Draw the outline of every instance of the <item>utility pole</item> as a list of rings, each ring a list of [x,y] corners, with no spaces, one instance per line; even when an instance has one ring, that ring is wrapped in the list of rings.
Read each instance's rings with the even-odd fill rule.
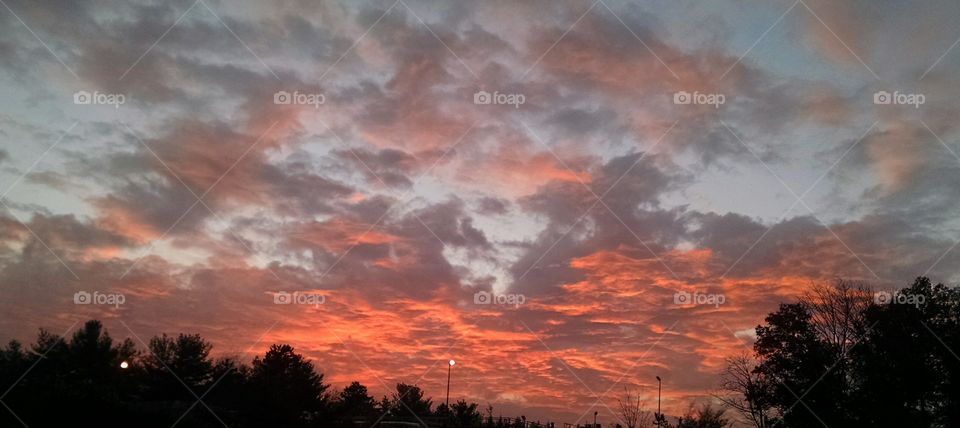
[[[658,408],[657,415],[656,419],[658,428],[661,427],[661,421],[662,417],[661,408],[661,400],[662,382],[660,377],[656,376],[658,383]]]

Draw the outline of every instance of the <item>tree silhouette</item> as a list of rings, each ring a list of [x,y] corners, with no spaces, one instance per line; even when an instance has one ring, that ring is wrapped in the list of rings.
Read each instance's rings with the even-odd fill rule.
[[[769,421],[767,426],[804,427],[826,424],[830,426],[948,427],[960,426],[960,359],[953,350],[960,349],[960,290],[931,282],[921,276],[909,287],[885,298],[893,303],[880,304],[872,300],[866,288],[840,280],[832,288],[816,287],[796,304],[783,304],[758,327],[754,351],[759,364],[749,373],[739,361],[729,361],[723,380],[735,396],[729,401],[735,408],[762,409],[772,406],[782,419]]]
[[[456,428],[467,428],[479,426],[483,417],[478,410],[478,403],[468,403],[464,400],[459,400],[451,406],[451,418],[452,426]]]
[[[755,428],[767,428],[772,426],[776,421],[772,405],[764,394],[771,388],[770,381],[764,374],[757,371],[754,359],[747,355],[726,358],[726,366],[721,375],[720,392],[714,396],[729,408],[740,414],[744,421]]]
[[[431,427],[549,427],[520,418],[493,417],[493,407],[488,407],[484,421],[476,403],[459,400],[451,406],[436,406],[420,387],[403,383],[377,403],[362,384],[354,382],[329,397],[323,375],[290,345],[273,345],[248,366],[235,358],[211,359],[212,346],[198,335],[157,336],[150,339],[146,350],[138,350],[132,340],[114,341],[99,321],[89,321],[66,339],[42,329],[30,347],[13,340],[0,350],[0,391],[4,391],[0,411],[0,427],[25,425],[31,427],[75,426],[164,428],[257,427],[370,427],[384,422],[426,424]],[[758,427],[807,428],[815,425],[943,428],[960,426],[960,344],[960,290],[920,279],[893,295],[894,304],[879,304],[864,298],[870,294],[858,284],[839,282],[828,288],[815,288],[796,303],[783,304],[758,326],[753,356],[732,357],[721,377],[722,400]],[[691,408],[675,427],[715,428],[729,426],[724,408]],[[629,390],[620,407],[643,408]]]
[[[323,381],[323,375],[316,372],[312,363],[299,354],[289,345],[282,345],[272,345],[263,358],[258,357],[253,360],[250,378],[250,387],[256,397],[257,419],[274,426],[295,427],[310,426],[322,417],[330,417],[326,414],[329,404],[325,393],[328,387]]]
[[[432,399],[423,399],[424,392],[417,385],[410,385],[403,383],[398,383],[392,401],[395,407],[399,409],[399,414],[415,416],[421,418],[431,415]]]
[[[617,410],[621,420],[628,426],[625,428],[649,428],[652,424],[654,415],[649,411],[645,410],[645,402],[641,400],[639,392],[633,393],[626,387],[624,387],[624,397],[618,400],[618,406]]]
[[[372,416],[375,412],[375,400],[368,393],[367,387],[355,381],[343,389],[339,394],[336,406],[337,412],[343,420],[363,419]]]
[[[186,402],[195,400],[194,394],[199,395],[213,379],[213,363],[209,356],[212,346],[198,335],[179,334],[175,339],[164,334],[150,339],[148,344],[149,354],[143,358],[141,372],[144,400],[166,400],[171,398]]]

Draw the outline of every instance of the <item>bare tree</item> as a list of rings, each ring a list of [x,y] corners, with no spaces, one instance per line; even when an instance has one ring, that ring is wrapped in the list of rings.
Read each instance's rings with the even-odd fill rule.
[[[866,308],[873,304],[872,294],[864,284],[848,280],[836,279],[833,284],[817,283],[810,290],[801,296],[800,301],[810,313],[815,327],[820,338],[831,345],[838,359],[846,356],[849,350],[862,336],[865,332],[866,328],[864,317]]]
[[[719,400],[741,415],[745,422],[757,428],[768,428],[774,412],[772,406],[763,402],[762,393],[767,386],[767,381],[763,375],[754,371],[755,364],[752,358],[745,354],[726,359],[727,366],[721,374],[720,392],[713,395]]]
[[[627,426],[627,428],[650,428],[652,425],[653,415],[651,412],[644,409],[645,402],[641,400],[639,393],[634,394],[625,386],[624,399],[618,399],[619,411],[622,420]]]

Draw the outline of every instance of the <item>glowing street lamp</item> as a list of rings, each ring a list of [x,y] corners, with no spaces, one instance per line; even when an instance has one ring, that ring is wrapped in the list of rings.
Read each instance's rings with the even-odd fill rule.
[[[126,369],[129,367],[129,363],[126,361],[122,361],[120,364],[120,368],[122,369]]]
[[[455,362],[453,359],[449,360],[448,371],[447,391],[446,396],[446,405],[448,412],[449,410],[449,399],[450,387],[450,383],[452,368],[455,364]]]

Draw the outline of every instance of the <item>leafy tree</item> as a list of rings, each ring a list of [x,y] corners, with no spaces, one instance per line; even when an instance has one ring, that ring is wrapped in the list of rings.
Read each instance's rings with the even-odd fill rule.
[[[293,347],[285,345],[272,345],[263,358],[258,357],[254,359],[250,375],[250,384],[253,392],[257,398],[257,406],[256,419],[268,425],[290,427],[309,426],[320,418],[325,416],[329,406],[326,390],[330,387],[323,383],[323,375],[316,372],[313,364],[301,355],[296,353]]]
[[[398,408],[398,413],[403,415],[410,414],[414,416],[422,418],[431,415],[432,399],[423,399],[424,392],[418,386],[398,383],[392,400],[394,407]]]
[[[175,338],[163,334],[150,339],[148,346],[150,352],[143,360],[140,372],[144,389],[143,393],[146,400],[171,400],[191,402],[196,400],[195,395],[199,396],[213,379],[213,370],[214,364],[209,355],[212,348],[211,344],[205,341],[198,335],[180,334]]]
[[[809,311],[804,304],[781,304],[779,310],[765,317],[766,325],[757,326],[757,340],[754,345],[755,352],[761,361],[755,372],[771,380],[767,384],[769,391],[764,392],[771,405],[776,408],[787,426],[813,426],[820,424],[819,419],[830,425],[844,426],[841,407],[836,404],[843,401],[843,381],[838,378],[837,372],[829,370],[834,363],[827,344],[819,339]],[[798,403],[801,398],[804,404]]]
[[[343,389],[339,394],[336,406],[338,415],[343,419],[349,420],[362,417],[371,417],[375,412],[376,404],[374,398],[369,395],[367,387],[355,381]]]
[[[724,417],[725,413],[725,409],[715,409],[707,403],[694,411],[693,405],[689,408],[684,417],[680,418],[675,428],[724,428],[730,426],[730,421]]]
[[[478,403],[468,403],[464,400],[458,400],[455,404],[451,406],[451,416],[453,428],[470,428],[478,426],[481,423],[482,417],[478,409]]]

